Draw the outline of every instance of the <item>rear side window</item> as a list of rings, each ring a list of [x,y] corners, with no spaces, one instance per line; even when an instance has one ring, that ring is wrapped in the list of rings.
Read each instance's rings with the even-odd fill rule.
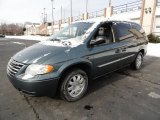
[[[120,41],[125,40],[128,38],[133,37],[133,36],[130,31],[131,27],[130,23],[126,23],[128,22],[124,23],[126,22],[122,23],[117,23],[116,26],[117,30],[118,28],[118,33],[119,39]]]
[[[136,29],[140,31],[142,28],[139,24],[133,23],[132,24],[132,28]]]
[[[139,24],[133,23],[132,24],[132,29],[130,31],[137,39],[140,38],[144,38],[145,34],[144,30],[143,29]]]
[[[144,38],[144,36],[141,32],[136,29],[132,28],[134,29],[130,29],[130,31],[134,36],[136,39],[143,38]]]

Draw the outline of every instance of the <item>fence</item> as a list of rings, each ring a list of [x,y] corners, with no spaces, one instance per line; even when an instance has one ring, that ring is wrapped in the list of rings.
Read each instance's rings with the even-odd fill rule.
[[[129,3],[117,6],[113,7],[113,14],[123,13],[126,12],[137,11],[141,10],[142,1],[138,1],[130,3]]]
[[[59,21],[54,21],[54,25],[58,25],[59,23]]]
[[[160,0],[157,0],[157,7],[160,7]]]
[[[117,14],[127,12],[133,11],[137,11],[141,10],[142,1],[138,1],[130,3],[129,3],[117,6],[114,6],[113,9],[113,14]],[[99,17],[101,17],[105,16],[105,9],[102,9],[100,10],[88,13],[88,19]],[[83,20],[83,15],[78,15],[80,16],[74,16],[72,20],[73,22],[81,20]],[[68,18],[64,18],[66,19],[62,19],[62,24],[68,23]],[[59,21],[55,21],[54,23],[55,25],[59,24]],[[158,0],[157,5],[158,6],[160,6],[160,0]]]
[[[89,19],[92,18],[100,17],[104,16],[104,8],[103,10],[93,11],[95,12],[88,13],[88,17]]]
[[[78,15],[80,16],[74,16],[73,18],[73,22],[74,22],[78,21],[83,20],[83,15]]]
[[[64,18],[66,19],[62,19],[62,24],[68,23],[68,18]]]
[[[142,0],[138,0],[140,1],[131,2],[131,3],[124,4],[117,6],[113,6],[113,14],[117,14],[122,13],[134,11],[140,11],[141,9],[142,4]],[[105,16],[105,9],[102,9],[100,10],[88,13],[88,19],[99,17],[101,17]],[[72,20],[73,22],[83,20],[83,18],[84,20],[83,15],[77,15],[79,16],[74,16]],[[68,20],[70,19],[66,18],[64,19],[62,19],[62,24],[68,23]],[[160,7],[160,0],[157,0],[157,7]],[[59,24],[59,21],[55,21],[54,24],[57,25]]]

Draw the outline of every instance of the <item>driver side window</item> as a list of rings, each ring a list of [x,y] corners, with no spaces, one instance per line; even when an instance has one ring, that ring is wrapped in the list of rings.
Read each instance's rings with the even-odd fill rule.
[[[98,29],[94,35],[92,39],[96,41],[103,40],[104,40],[104,42],[100,44],[109,44],[113,42],[113,38],[112,29],[109,23],[104,23],[106,24],[102,24]]]

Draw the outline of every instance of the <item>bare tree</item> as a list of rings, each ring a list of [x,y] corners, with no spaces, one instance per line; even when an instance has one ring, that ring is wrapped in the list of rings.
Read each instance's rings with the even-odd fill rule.
[[[23,35],[24,33],[23,29],[23,25],[17,24],[11,24],[1,23],[0,26],[0,34],[7,35]]]
[[[0,29],[1,33],[1,34],[5,34],[6,32],[7,27],[6,23],[2,23],[0,27],[1,31]]]

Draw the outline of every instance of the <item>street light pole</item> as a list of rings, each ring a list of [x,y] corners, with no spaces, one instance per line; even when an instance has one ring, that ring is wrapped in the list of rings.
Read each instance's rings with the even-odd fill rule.
[[[61,5],[61,19],[62,21],[62,17],[63,13],[62,15],[63,9]]]

